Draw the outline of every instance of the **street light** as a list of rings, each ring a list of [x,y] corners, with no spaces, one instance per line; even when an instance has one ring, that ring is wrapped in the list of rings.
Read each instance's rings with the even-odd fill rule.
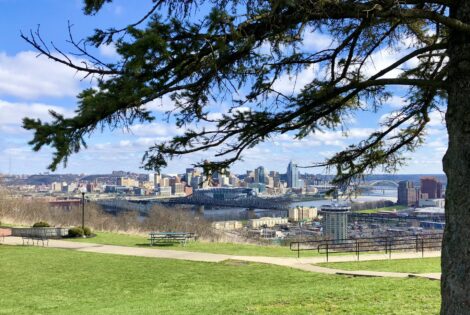
[[[82,229],[84,232],[85,223],[84,225],[85,217],[85,196],[86,188],[81,186],[80,191],[82,195]]]

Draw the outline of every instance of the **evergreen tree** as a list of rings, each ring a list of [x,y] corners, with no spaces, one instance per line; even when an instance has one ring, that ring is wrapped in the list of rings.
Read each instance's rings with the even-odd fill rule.
[[[154,0],[148,14],[139,21],[122,29],[116,28],[98,30],[84,43],[97,46],[114,43],[121,58],[119,62],[111,64],[103,62],[88,53],[83,42],[70,41],[87,62],[76,64],[64,54],[56,54],[47,47],[38,32],[22,36],[41,53],[56,61],[96,78],[98,84],[97,89],[86,89],[78,95],[79,107],[74,118],[66,118],[53,112],[54,122],[48,123],[32,119],[24,119],[24,127],[35,132],[31,145],[37,151],[47,144],[55,149],[51,170],[85,145],[85,138],[98,128],[127,126],[135,122],[149,122],[155,118],[143,105],[164,96],[171,96],[175,106],[172,116],[179,127],[186,127],[196,122],[204,125],[203,129],[188,128],[184,134],[164,143],[155,144],[144,154],[144,166],[148,169],[158,169],[166,164],[167,159],[213,148],[219,148],[216,160],[200,164],[208,171],[224,168],[241,157],[243,151],[278,134],[294,134],[299,140],[320,130],[342,128],[351,112],[378,109],[390,98],[394,87],[408,87],[406,102],[364,140],[334,155],[321,165],[336,167],[336,183],[346,183],[380,166],[391,172],[403,164],[403,152],[412,150],[422,143],[430,112],[445,109],[449,144],[443,163],[448,182],[446,193],[446,223],[442,255],[442,314],[470,314],[470,193],[468,188],[470,176],[470,0],[236,0]],[[282,75],[288,73],[294,75],[307,68],[320,69],[317,76],[297,93],[287,94],[278,91],[275,84]],[[375,73],[366,70],[372,55],[386,47],[397,50],[400,56],[393,64]],[[331,47],[316,51],[305,51],[301,47],[305,34],[320,30],[334,37]],[[216,119],[209,115],[208,104],[227,95],[237,95],[231,111]],[[108,0],[85,0],[85,14],[96,14]],[[196,21],[190,16],[200,6],[211,9],[204,19]],[[249,89],[246,94],[235,94],[240,89]],[[250,111],[238,110],[249,106]]]

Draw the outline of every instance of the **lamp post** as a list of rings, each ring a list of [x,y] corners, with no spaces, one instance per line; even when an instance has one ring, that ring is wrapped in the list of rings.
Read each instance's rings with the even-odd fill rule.
[[[301,240],[303,240],[303,228],[302,230],[303,222],[303,212],[304,206],[297,206],[297,209],[300,213],[301,211],[301,217],[300,219],[298,215],[299,222],[300,234]]]
[[[86,188],[82,187],[80,190],[82,195],[82,230],[84,230],[85,225],[84,220],[85,222],[85,196]]]

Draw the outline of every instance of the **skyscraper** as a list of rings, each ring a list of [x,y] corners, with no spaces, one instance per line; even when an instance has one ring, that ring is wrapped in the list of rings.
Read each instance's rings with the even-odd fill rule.
[[[260,183],[265,184],[266,182],[266,177],[265,170],[263,166],[259,166],[256,170],[255,168],[255,183]]]
[[[398,191],[398,198],[397,202],[399,205],[410,206],[417,206],[419,197],[419,193],[415,187],[414,186],[413,182],[409,181],[401,181],[399,182]]]
[[[287,172],[287,186],[290,188],[299,188],[299,175],[297,167],[297,164],[294,164],[291,160],[288,165]]]
[[[428,199],[432,199],[441,198],[442,196],[442,184],[434,177],[422,177],[420,181],[421,183],[421,193],[423,194],[427,194],[428,198]]]

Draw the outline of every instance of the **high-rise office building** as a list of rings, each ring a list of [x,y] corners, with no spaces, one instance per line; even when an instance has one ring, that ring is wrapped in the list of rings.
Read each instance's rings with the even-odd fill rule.
[[[420,189],[422,194],[427,194],[428,199],[431,199],[442,198],[442,183],[441,183],[434,177],[422,177],[420,181],[421,185]]]
[[[201,188],[202,184],[203,178],[202,176],[193,176],[191,180],[190,185],[193,189],[194,190]]]
[[[117,180],[116,184],[119,186],[132,187],[138,187],[138,181],[132,178],[124,177],[118,177]]]
[[[255,176],[255,183],[260,183],[264,184],[266,181],[266,174],[265,170],[263,166],[259,166],[255,171],[254,178]]]
[[[161,174],[157,173],[155,174],[154,175],[154,185],[157,189],[160,186],[162,177],[161,178]]]
[[[299,173],[297,168],[297,164],[294,164],[291,160],[289,164],[288,163],[287,174],[287,187],[292,188],[299,188]]]
[[[180,195],[184,194],[184,185],[181,183],[176,182],[171,185],[171,191],[173,195]]]
[[[410,206],[416,206],[418,205],[419,195],[419,191],[414,186],[413,182],[409,181],[401,181],[399,182],[398,191],[398,198],[397,202],[399,205]]]
[[[160,187],[170,187],[170,179],[167,177],[165,177],[161,179],[160,183]]]

